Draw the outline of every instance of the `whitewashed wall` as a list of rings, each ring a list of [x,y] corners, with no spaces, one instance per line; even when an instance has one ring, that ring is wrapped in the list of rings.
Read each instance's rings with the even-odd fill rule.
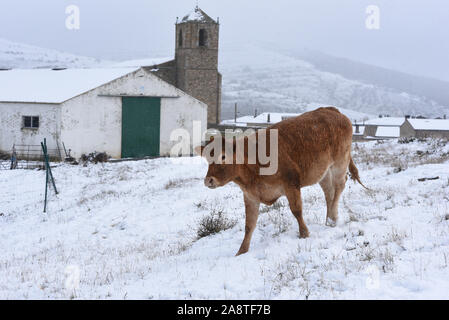
[[[150,73],[141,69],[135,72],[66,102],[62,104],[61,115],[62,122],[61,127],[61,140],[65,142],[66,147],[72,149],[72,155],[78,158],[81,154],[96,151],[101,152],[105,151],[113,157],[121,158],[121,98],[113,95],[146,96],[163,96],[171,98],[161,98],[161,137],[160,152],[162,156],[168,155],[174,142],[170,142],[170,133],[177,128],[184,128],[191,132],[193,119],[202,122],[202,131],[206,131],[207,123],[207,105],[195,99]]]
[[[98,96],[100,90],[96,89],[63,103],[61,107],[61,141],[65,143],[66,148],[72,150],[71,155],[77,158],[83,154],[87,154],[95,151],[100,152],[106,152],[113,157],[118,158],[121,156],[121,98],[111,98]]]
[[[60,134],[60,105],[54,104],[15,103],[0,103],[0,150],[5,151],[11,151],[13,144],[20,145],[39,145],[45,137],[47,140],[47,145],[49,149],[57,149],[57,144]],[[39,129],[28,129],[22,128],[22,116],[39,116]]]
[[[198,104],[198,101],[186,95],[182,95],[177,99],[162,99],[161,104],[161,121],[160,136],[161,140],[160,149],[161,155],[168,156],[173,145],[177,143],[177,141],[170,141],[170,136],[173,131],[179,128],[186,129],[189,133],[191,141],[191,145],[193,148],[193,121],[201,121],[201,135],[207,130],[207,105]],[[194,153],[192,149],[190,153]]]

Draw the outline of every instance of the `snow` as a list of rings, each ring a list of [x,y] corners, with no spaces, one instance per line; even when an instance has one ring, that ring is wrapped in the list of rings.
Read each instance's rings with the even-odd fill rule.
[[[111,62],[106,61],[101,61],[95,58],[85,57],[53,50],[10,41],[5,39],[0,39],[0,68],[52,68],[56,67],[77,68],[96,67],[105,66]]]
[[[300,113],[305,112],[304,105],[315,109],[317,105],[332,105],[370,115],[354,118],[359,122],[373,118],[381,114],[388,114],[399,117],[408,114],[413,116],[422,115],[429,117],[440,117],[449,113],[449,106],[440,104],[429,97],[424,97],[413,94],[403,95],[401,91],[386,87],[347,78],[336,73],[326,72],[303,58],[294,51],[285,50],[271,45],[254,44],[250,42],[242,43],[224,41],[220,46],[219,69],[223,76],[223,104],[224,120],[233,118],[234,106],[237,102],[241,115],[254,114],[255,107],[260,112],[283,112]],[[325,61],[324,66],[328,63],[333,61]]]
[[[124,61],[122,62],[113,64],[112,67],[126,68],[133,67],[148,67],[158,65],[169,61],[174,59],[171,57],[163,57],[159,58],[149,58],[133,60]]]
[[[184,17],[182,21],[184,22],[191,21],[200,21],[204,20],[205,17],[204,16],[199,10],[195,10],[193,11]]]
[[[360,122],[374,117],[378,114],[402,115],[406,114],[439,117],[449,112],[448,106],[441,105],[427,97],[423,97],[346,78],[338,74],[322,71],[311,63],[300,58],[292,52],[285,52],[279,49],[248,43],[229,43],[223,42],[220,50],[219,69],[223,76],[223,105],[224,119],[233,118],[234,104],[238,102],[240,114],[254,114],[254,108],[258,108],[259,112],[282,112],[301,113],[315,108],[319,105],[337,105],[341,108],[351,110],[354,115],[351,119]],[[120,62],[114,62],[85,57],[10,41],[0,38],[0,68],[46,68],[61,67],[74,68],[131,67],[168,61],[171,58],[143,59]],[[165,50],[155,54],[170,56],[171,52]]]
[[[400,127],[381,126],[380,125],[377,129],[375,136],[378,137],[396,137],[396,138],[400,137]]]
[[[239,117],[235,120],[236,119],[223,120],[220,124],[227,125],[243,126],[252,125],[269,125],[274,124],[287,119],[301,115],[301,113],[291,113],[269,112],[263,112],[255,117],[250,115]],[[352,121],[357,121],[354,119],[360,119],[367,116],[367,114],[365,114],[350,110],[342,108],[336,108],[342,113],[348,117]],[[315,110],[320,107],[329,107],[326,105],[318,105],[320,104],[312,106],[304,106],[303,108],[306,112]],[[270,115],[270,122],[268,122],[268,115]]]
[[[52,169],[60,195],[50,194],[48,214],[42,214],[45,172],[25,170],[0,171],[0,239],[0,299],[9,299],[245,299],[449,299],[449,202],[449,144],[439,140],[400,144],[394,139],[382,143],[370,142],[353,144],[353,156],[362,180],[373,191],[366,191],[359,185],[349,181],[341,199],[339,222],[335,228],[326,227],[324,197],[319,185],[303,189],[304,217],[311,233],[309,239],[299,239],[297,224],[283,197],[279,209],[263,207],[249,253],[234,258],[244,234],[244,209],[241,191],[234,183],[213,191],[204,187],[203,180],[207,171],[207,164],[199,158],[149,160],[81,166],[60,165]],[[215,208],[222,208],[227,217],[239,220],[234,228],[197,240],[196,235],[199,220]],[[74,269],[79,276],[79,286],[65,286]],[[438,180],[418,182],[419,178],[437,176]]]
[[[210,19],[199,7],[196,7],[194,10],[187,15],[183,17],[182,22],[202,22],[206,21]]]
[[[370,125],[389,126],[396,126],[400,127],[405,121],[405,117],[381,117],[383,118],[378,118],[370,119],[364,122],[365,125]]]
[[[365,127],[361,125],[359,125],[359,131],[360,132],[356,133],[356,127],[357,126],[353,125],[353,135],[363,135],[364,133]]]
[[[268,125],[277,123],[284,120],[288,118],[299,116],[301,114],[295,113],[286,113],[267,112],[260,114],[256,117],[252,116],[248,116],[238,117],[236,122],[234,119],[226,120],[222,121],[222,124],[227,124],[231,125],[235,124],[235,123],[244,125],[259,124],[264,124]],[[270,122],[268,122],[268,114],[270,117]]]
[[[408,120],[412,127],[416,130],[449,130],[449,120],[445,119],[408,119]]]
[[[45,103],[61,103],[74,97],[138,70],[138,68],[95,68],[90,69],[67,69],[63,70],[39,69],[19,69],[0,71],[0,102],[26,102],[30,103],[34,102]]]

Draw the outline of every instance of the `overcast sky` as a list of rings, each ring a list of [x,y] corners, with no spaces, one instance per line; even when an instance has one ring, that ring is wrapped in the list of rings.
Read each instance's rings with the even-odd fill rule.
[[[225,46],[230,43],[246,41],[256,42],[269,42],[291,48],[308,48],[322,51],[326,53],[414,74],[449,80],[449,1],[445,0],[270,0],[199,0],[200,7],[214,18],[220,16],[221,30],[221,45]],[[0,38],[105,59],[125,59],[172,54],[174,46],[174,25],[177,16],[182,17],[194,8],[196,0],[0,0]],[[80,9],[80,31],[68,30],[65,25],[66,16],[65,7],[72,4],[78,5]],[[377,5],[380,10],[380,30],[367,30],[365,23],[367,16],[366,9],[368,5]]]

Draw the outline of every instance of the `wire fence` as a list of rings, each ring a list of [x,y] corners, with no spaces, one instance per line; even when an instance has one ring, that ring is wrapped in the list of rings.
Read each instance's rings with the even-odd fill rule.
[[[0,170],[25,169],[45,169],[44,156],[41,145],[14,145],[11,151],[7,153],[3,153],[0,162]],[[61,153],[59,149],[49,149],[47,150],[50,161],[62,161]]]

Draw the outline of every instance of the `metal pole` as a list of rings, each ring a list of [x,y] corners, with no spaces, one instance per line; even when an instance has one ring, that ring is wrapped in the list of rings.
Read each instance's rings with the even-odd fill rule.
[[[52,173],[49,162],[48,154],[47,149],[46,140],[44,137],[45,154],[47,170],[48,170],[52,183],[56,194],[58,194],[58,193]]]
[[[235,103],[235,117],[234,118],[236,124],[237,121],[237,103]]]
[[[45,193],[44,206],[44,214],[46,211],[48,195],[48,186],[49,178],[51,178],[52,184],[54,188],[56,194],[58,194],[55,183],[54,178],[51,171],[47,150],[46,140],[44,137],[44,142],[41,142],[41,145],[44,156],[45,167],[46,171]]]
[[[45,165],[46,170],[46,174],[45,187],[45,192],[44,207],[44,211],[42,212],[46,213],[47,200],[48,186],[48,169]],[[45,158],[45,151],[43,143],[41,143],[41,145],[43,149],[44,155],[44,160]]]

